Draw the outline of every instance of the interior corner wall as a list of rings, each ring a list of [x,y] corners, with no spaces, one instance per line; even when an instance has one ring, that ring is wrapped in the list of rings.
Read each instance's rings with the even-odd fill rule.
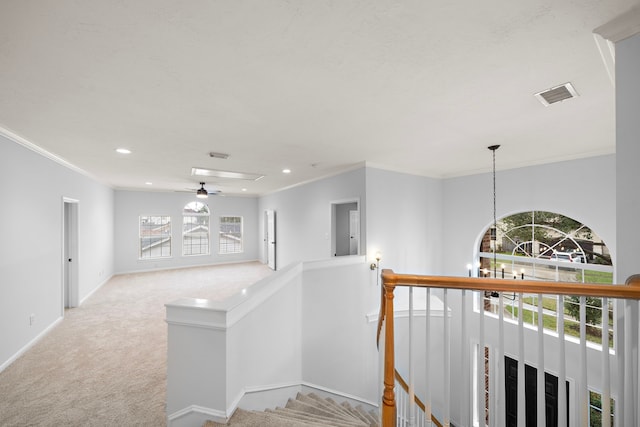
[[[616,128],[617,178],[616,182],[617,206],[616,212],[617,232],[617,257],[616,270],[617,282],[623,282],[631,275],[640,273],[640,203],[640,192],[638,188],[640,181],[640,119],[640,44],[640,34],[635,35],[616,44]]]
[[[184,206],[193,201],[202,201],[195,197],[195,193],[134,191],[117,190],[115,194],[115,273],[124,273],[235,262],[255,261],[259,258],[257,235],[258,227],[257,197],[228,197],[211,196],[203,202],[210,208],[211,246],[209,255],[182,256],[182,219]],[[158,258],[143,260],[139,259],[139,217],[145,215],[170,215],[172,222],[172,235],[171,256],[166,258]],[[243,252],[231,254],[220,254],[218,249],[219,216],[241,216],[243,220]]]
[[[1,211],[0,233],[3,237],[3,243],[0,247],[0,270],[2,274],[0,286],[0,369],[23,351],[62,316],[63,216],[63,197],[78,200],[78,281],[80,302],[113,275],[114,229],[113,223],[114,197],[112,189],[23,146],[0,134],[0,183]],[[30,317],[35,314],[35,322],[30,326]]]
[[[365,168],[358,169],[263,196],[259,200],[258,213],[260,218],[258,240],[260,244],[260,259],[264,262],[266,258],[263,245],[264,227],[263,215],[265,210],[274,210],[276,214],[276,249],[277,269],[282,268],[294,262],[326,259],[331,256],[331,231],[332,203],[359,200],[361,230],[366,230]],[[361,253],[366,246],[366,235],[361,232]]]
[[[498,219],[513,214],[526,211],[537,210],[560,213],[588,225],[602,238],[610,250],[616,266],[616,193],[616,159],[614,154],[501,171],[496,172],[496,215]],[[444,274],[456,276],[468,275],[466,265],[473,262],[480,242],[480,236],[493,222],[493,200],[492,173],[482,174],[448,179],[444,181],[443,228],[446,234],[444,240]]]
[[[441,180],[368,167],[366,171],[367,203],[367,254],[371,259],[377,251],[381,253],[381,268],[389,268],[398,273],[427,274],[441,274],[442,263],[444,254],[441,249],[443,244],[442,213],[442,184]]]

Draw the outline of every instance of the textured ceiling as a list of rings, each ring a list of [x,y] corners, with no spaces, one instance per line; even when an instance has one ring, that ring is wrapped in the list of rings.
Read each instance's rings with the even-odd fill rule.
[[[196,188],[199,178],[190,176],[192,166],[266,175],[256,183],[206,179],[207,187],[229,193],[262,194],[363,164],[432,177],[450,177],[491,170],[491,155],[486,146],[502,144],[497,154],[498,170],[615,152],[614,89],[594,40],[593,30],[632,8],[638,2],[605,0],[515,2],[508,0],[446,2],[374,0],[241,1],[237,0],[38,1],[4,0],[0,3],[0,127],[64,160],[114,188],[170,190]],[[566,82],[571,82],[580,96],[545,108],[532,94]],[[209,151],[229,153],[227,160],[209,158]],[[127,157],[116,153],[117,146],[133,150]],[[287,175],[280,173],[285,166],[293,171]]]

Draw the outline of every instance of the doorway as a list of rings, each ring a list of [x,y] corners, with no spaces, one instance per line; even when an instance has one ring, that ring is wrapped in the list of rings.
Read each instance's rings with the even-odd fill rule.
[[[332,217],[332,239],[331,252],[332,256],[339,256],[358,255],[360,252],[360,219],[359,204],[357,200],[352,201],[336,202],[331,204],[332,209],[331,213]]]
[[[277,268],[276,259],[276,212],[273,210],[265,210],[264,219],[264,251],[266,258],[266,263],[274,272]]]
[[[78,209],[79,201],[74,199],[63,198],[63,231],[62,278],[62,315],[64,315],[64,309],[76,307],[79,305],[78,257]]]

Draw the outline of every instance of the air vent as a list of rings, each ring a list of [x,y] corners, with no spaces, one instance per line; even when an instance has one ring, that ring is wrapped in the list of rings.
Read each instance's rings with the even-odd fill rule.
[[[571,83],[565,83],[565,84],[558,86],[552,88],[535,94],[535,95],[545,107],[546,106],[569,99],[579,96]]]

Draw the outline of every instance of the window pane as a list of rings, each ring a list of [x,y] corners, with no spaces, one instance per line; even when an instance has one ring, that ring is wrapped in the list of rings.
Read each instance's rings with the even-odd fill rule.
[[[139,237],[140,259],[145,259],[167,257],[171,257],[171,225],[170,216],[140,216],[139,225]]]
[[[200,202],[191,202],[184,207],[183,212],[183,255],[206,255],[210,253],[209,210],[207,206]]]
[[[234,217],[230,216],[228,217],[220,217],[219,244],[219,251],[221,254],[230,253],[238,253],[243,251],[242,238],[242,217]]]

